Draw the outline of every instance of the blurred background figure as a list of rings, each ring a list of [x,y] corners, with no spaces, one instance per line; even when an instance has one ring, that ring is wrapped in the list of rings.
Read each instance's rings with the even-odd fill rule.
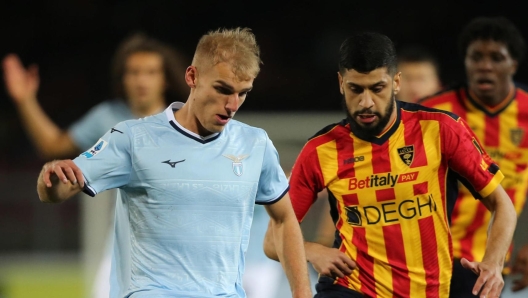
[[[488,154],[499,166],[505,177],[501,183],[513,202],[519,216],[525,203],[528,187],[528,99],[528,93],[514,81],[514,77],[525,55],[526,45],[522,33],[511,21],[503,17],[477,17],[469,22],[460,33],[458,47],[465,66],[466,81],[458,86],[450,88],[434,96],[426,98],[421,104],[453,112],[465,119],[478,138]],[[458,196],[451,215],[451,228],[454,261],[450,297],[476,297],[471,293],[477,277],[474,273],[462,267],[460,261],[464,258],[470,261],[482,261],[487,244],[487,234],[492,215],[477,199],[479,195],[460,184]],[[519,255],[513,260],[517,262],[513,268],[522,275],[519,280],[514,282],[513,290],[517,292],[528,285],[528,245],[519,251]],[[526,227],[519,223],[517,230],[526,231]],[[510,266],[506,265],[503,274],[509,274]],[[510,261],[507,255],[506,262]]]
[[[436,57],[427,47],[416,44],[402,46],[398,51],[398,70],[402,72],[401,86],[401,90],[397,95],[397,99],[408,102],[416,102],[420,99],[427,96],[432,95],[441,90],[442,86],[440,72],[440,67]]]
[[[50,119],[38,103],[37,96],[40,80],[37,65],[31,65],[25,69],[17,54],[9,54],[3,60],[4,79],[7,91],[16,107],[25,129],[38,154],[44,159],[72,158],[96,143],[99,137],[121,121],[143,117],[162,111],[169,102],[185,99],[187,87],[183,75],[188,62],[181,53],[169,45],[140,33],[136,33],[124,39],[115,52],[111,68],[114,99],[101,102],[90,110],[80,119],[74,122],[67,130],[63,130]],[[95,199],[79,193],[82,203],[82,244],[87,286],[91,289],[91,297],[108,297],[110,272],[113,214],[115,199],[115,192],[110,191],[99,194]]]

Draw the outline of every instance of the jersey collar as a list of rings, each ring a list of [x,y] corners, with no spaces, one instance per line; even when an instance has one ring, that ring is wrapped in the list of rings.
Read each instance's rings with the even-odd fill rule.
[[[183,102],[172,102],[165,110],[165,114],[170,125],[177,131],[185,136],[203,144],[210,142],[217,139],[221,133],[214,133],[210,135],[203,137],[185,128],[177,122],[174,116],[174,112],[182,108],[184,104]]]

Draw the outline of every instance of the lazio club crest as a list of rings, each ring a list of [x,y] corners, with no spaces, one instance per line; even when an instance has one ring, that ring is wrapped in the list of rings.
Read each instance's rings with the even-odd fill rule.
[[[403,147],[397,149],[399,155],[401,159],[406,165],[410,167],[413,161],[414,155],[414,145],[411,145]]]
[[[243,173],[243,167],[242,160],[243,160],[250,156],[245,154],[237,156],[236,156],[229,154],[223,154],[223,156],[231,160],[232,162],[232,167],[233,171],[236,176],[241,176]]]
[[[523,128],[514,128],[510,129],[510,139],[515,146],[519,146],[523,140],[525,132]]]

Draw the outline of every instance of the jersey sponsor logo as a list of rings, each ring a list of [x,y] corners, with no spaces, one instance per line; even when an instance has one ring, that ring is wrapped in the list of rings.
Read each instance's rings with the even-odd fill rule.
[[[421,218],[429,216],[438,209],[431,193],[426,195],[419,196],[409,199],[398,201],[385,202],[377,205],[357,206],[345,206],[347,221],[350,225],[357,226],[364,226],[380,224],[385,225],[412,219],[417,217]]]
[[[501,159],[516,160],[522,158],[522,152],[514,151],[507,152],[503,152],[499,150],[495,150],[491,149],[487,151],[488,155],[494,160],[496,161]]]
[[[223,156],[231,160],[232,162],[232,167],[233,171],[236,176],[241,176],[243,173],[243,167],[242,160],[243,160],[250,156],[246,154],[239,155],[237,156],[229,154],[223,154]]]
[[[175,165],[178,163],[184,162],[185,160],[185,159],[183,160],[171,162],[170,159],[169,160],[163,161],[160,163],[165,163],[169,165],[173,168],[175,168]]]
[[[356,156],[354,157],[353,157],[343,160],[343,164],[352,164],[356,162],[363,161],[364,161],[364,156]]]
[[[109,133],[118,132],[122,134],[123,134],[123,132],[114,128],[111,128],[111,132]]]
[[[384,187],[388,186],[393,188],[398,183],[403,183],[417,180],[418,175],[418,171],[414,172],[409,173],[392,175],[390,172],[385,175],[376,175],[374,174],[368,177],[361,179],[356,178],[356,177],[349,179],[349,185],[348,189],[351,190],[369,188]]]
[[[87,158],[91,158],[101,152],[107,146],[108,142],[104,141],[106,140],[99,139],[95,145],[86,151],[81,154],[81,155],[86,157]]]
[[[414,145],[408,145],[410,146],[400,147],[402,148],[397,148],[398,153],[402,161],[408,166],[410,166],[412,163],[414,156]]]
[[[510,139],[514,145],[519,146],[522,142],[524,138],[525,130],[522,128],[513,128],[511,129],[510,130]]]

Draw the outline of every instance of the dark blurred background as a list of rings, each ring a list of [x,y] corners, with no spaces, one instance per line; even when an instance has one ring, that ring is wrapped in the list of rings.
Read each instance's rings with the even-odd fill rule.
[[[246,26],[253,29],[261,46],[263,65],[253,91],[241,111],[337,111],[341,108],[336,77],[336,54],[340,43],[351,31],[363,29],[380,31],[393,39],[397,47],[415,42],[429,47],[438,57],[441,63],[441,75],[444,85],[464,79],[462,60],[458,54],[456,42],[460,30],[472,17],[501,15],[510,19],[522,30],[527,30],[528,22],[525,11],[511,1],[476,2],[470,1],[310,1],[306,2],[274,1],[190,1],[168,0],[159,1],[131,0],[122,1],[82,0],[28,1],[2,1],[0,12],[0,57],[12,52],[19,54],[25,65],[35,63],[39,65],[41,80],[38,100],[50,117],[62,127],[66,127],[97,103],[112,98],[109,69],[112,56],[119,42],[133,32],[141,31],[172,45],[187,55],[189,63],[199,37],[209,30],[224,27]],[[0,91],[0,253],[42,250],[76,251],[79,247],[78,226],[78,205],[74,200],[59,206],[42,206],[33,190],[39,169],[45,161],[37,156],[21,126],[13,104],[7,96],[2,80]],[[528,68],[524,63],[517,72],[516,80],[528,82]]]

